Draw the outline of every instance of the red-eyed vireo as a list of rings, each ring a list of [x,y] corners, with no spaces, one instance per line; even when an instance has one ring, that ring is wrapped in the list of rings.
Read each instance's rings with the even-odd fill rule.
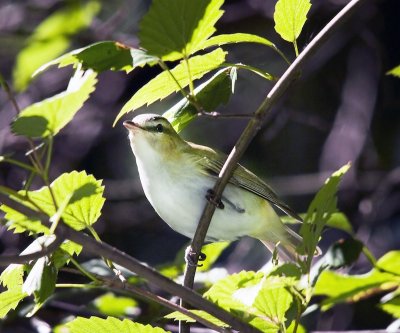
[[[124,125],[129,131],[129,137],[132,150],[135,156],[140,178],[146,197],[159,215],[172,229],[188,237],[193,238],[198,222],[206,203],[206,198],[212,188],[219,173],[226,159],[226,155],[210,148],[185,141],[181,138],[166,119],[158,115],[150,114],[143,114],[135,117],[132,121],[125,121]],[[254,174],[239,164],[223,193],[221,203],[214,213],[207,235],[206,240],[211,242],[223,240],[232,241],[244,236],[249,236],[260,239],[272,252],[279,243],[279,248],[283,253],[283,257],[294,259],[296,255],[296,247],[302,242],[302,238],[282,223],[272,206],[276,206],[287,214],[300,221],[302,220],[295,212],[279,199],[267,184]]]

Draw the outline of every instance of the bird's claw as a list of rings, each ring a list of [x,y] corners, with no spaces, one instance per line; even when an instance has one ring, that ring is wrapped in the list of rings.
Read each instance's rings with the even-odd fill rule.
[[[205,254],[201,252],[197,255],[197,253],[192,251],[192,250],[191,246],[188,246],[185,251],[185,262],[186,262],[188,266],[192,266],[201,267],[204,265],[202,264],[198,264],[199,261],[203,261],[206,259],[206,255]]]
[[[216,197],[215,193],[212,189],[208,189],[207,191],[206,198],[207,200],[218,208],[220,209],[224,209],[224,205],[222,201],[220,199],[216,199]]]

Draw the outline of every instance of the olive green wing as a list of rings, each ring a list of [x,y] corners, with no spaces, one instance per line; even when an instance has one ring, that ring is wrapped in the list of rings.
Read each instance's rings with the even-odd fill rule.
[[[280,200],[271,188],[262,180],[254,174],[239,164],[229,182],[232,184],[242,188],[263,198],[271,203],[296,220],[302,222],[302,218],[286,204]],[[191,144],[192,148],[196,149],[201,149],[201,153],[199,153],[196,162],[200,164],[202,172],[212,177],[217,177],[222,169],[226,156],[223,154],[219,154],[215,151],[207,147]]]

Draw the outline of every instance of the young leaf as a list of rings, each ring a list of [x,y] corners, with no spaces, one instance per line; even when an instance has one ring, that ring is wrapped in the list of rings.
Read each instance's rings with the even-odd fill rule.
[[[70,322],[65,325],[69,328],[69,333],[80,333],[97,332],[112,333],[116,332],[133,333],[167,333],[167,331],[157,327],[153,327],[149,325],[145,325],[131,321],[127,319],[121,320],[112,317],[108,317],[104,319],[93,316],[89,318],[85,318],[79,317]]]
[[[123,107],[114,121],[114,125],[123,115],[144,105],[149,105],[168,96],[172,93],[180,90],[179,86],[182,88],[186,87],[190,81],[187,72],[187,68],[186,63],[182,62],[169,72],[165,71],[160,74],[150,81],[135,93],[132,97]],[[217,67],[224,62],[226,54],[222,49],[217,49],[207,54],[193,57],[188,60],[192,80],[199,79],[204,75]]]
[[[13,78],[15,87],[18,91],[25,89],[31,79],[31,75],[42,65],[58,56],[68,48],[70,43],[70,39],[72,35],[89,26],[90,22],[100,9],[99,3],[95,1],[89,1],[84,5],[77,3],[72,3],[67,7],[56,12],[43,21],[36,29],[32,36],[30,37],[26,46],[18,55],[13,73]]]
[[[111,316],[120,317],[128,315],[132,315],[137,314],[139,310],[137,302],[133,299],[128,297],[118,296],[110,292],[109,292],[95,299],[92,304],[97,310],[106,315]]]
[[[77,254],[78,256],[82,249],[82,246],[71,241],[67,240],[60,246],[61,247],[52,253],[51,257],[51,261],[55,266],[58,270],[59,269],[69,262],[70,258],[76,254]]]
[[[212,323],[221,327],[230,327],[225,323],[206,312],[202,310],[191,310],[189,311],[208,321]],[[184,321],[190,323],[196,322],[194,319],[186,315],[181,313],[181,312],[175,311],[163,317],[167,319],[172,319],[176,321]]]
[[[11,264],[1,273],[0,278],[0,283],[9,290],[14,289],[22,290],[21,289],[21,288],[23,284],[24,266],[19,264]]]
[[[219,71],[208,80],[197,87],[194,91],[197,103],[206,111],[210,112],[215,110],[220,104],[226,104],[228,101],[232,93],[232,83],[230,75],[230,68],[226,68]],[[195,119],[198,113],[197,109],[185,98],[184,98],[164,113],[163,117],[167,118],[177,132],[179,132],[185,128],[191,121]]]
[[[289,42],[295,42],[300,34],[303,27],[307,19],[307,14],[311,7],[311,4],[309,0],[278,0],[275,7],[274,17],[275,25],[275,29],[278,34],[285,40]]]
[[[339,183],[344,175],[350,167],[349,163],[332,174],[332,176],[326,181],[324,185],[315,196],[308,209],[307,214],[300,230],[300,233],[303,238],[303,242],[300,249],[300,253],[307,254],[306,263],[306,267],[310,267],[312,259],[315,253],[320,236],[323,228],[331,217],[333,213],[335,213],[337,209],[337,200],[336,195]]]
[[[70,81],[67,90],[61,93],[37,103],[32,104],[23,110],[21,112],[11,126],[12,130],[15,134],[31,137],[41,137],[54,136],[66,125],[71,121],[76,113],[82,106],[94,90],[94,87],[97,81],[96,74],[90,70],[83,72],[78,70]]]
[[[394,68],[390,70],[385,74],[390,75],[397,77],[399,77],[400,79],[400,65],[399,65]]]
[[[50,184],[57,204],[64,201],[65,197],[73,193],[72,198],[62,214],[63,221],[76,230],[80,230],[95,223],[101,214],[101,210],[105,200],[103,196],[104,187],[101,185],[102,181],[97,180],[91,175],[87,175],[85,171],[80,172],[74,171],[70,173],[65,173],[60,176]],[[51,194],[47,187],[43,187],[36,191],[28,191],[29,198],[33,201],[49,216],[53,216],[56,212]],[[20,228],[18,231],[25,228],[30,229],[31,222],[38,222],[37,218],[33,218],[25,215],[3,204],[0,208],[6,213],[5,218],[11,222],[10,228]],[[33,206],[24,201],[20,202],[30,207]],[[25,190],[20,192],[25,195]],[[48,229],[44,227],[46,233]]]
[[[380,308],[391,315],[396,318],[400,318],[400,296],[399,296],[397,297],[396,297],[387,301],[380,305]]]
[[[15,309],[21,300],[27,296],[25,293],[24,293],[19,289],[11,289],[0,293],[0,319],[4,318],[10,310]]]
[[[233,34],[223,34],[212,37],[206,40],[199,44],[196,51],[205,49],[210,47],[236,43],[254,43],[264,45],[272,48],[275,50],[277,50],[276,46],[271,42],[265,38],[256,35],[244,33],[235,33]]]
[[[58,65],[58,67],[64,67],[69,65],[73,65],[76,68],[80,63],[84,69],[91,69],[98,73],[108,70],[119,71],[124,71],[128,73],[136,67],[157,63],[157,58],[149,55],[143,50],[132,48],[119,42],[111,41],[102,41],[90,45],[83,48],[77,49],[65,54],[58,58],[47,63],[42,66],[33,74],[34,76],[46,70],[53,65]]]
[[[143,18],[140,24],[139,33],[140,45],[151,54],[159,57],[166,61],[172,61],[180,59],[184,57],[188,57],[196,51],[201,43],[210,37],[215,31],[214,25],[222,15],[224,11],[220,10],[224,0],[198,0],[189,2],[186,0],[154,0],[148,12]]]

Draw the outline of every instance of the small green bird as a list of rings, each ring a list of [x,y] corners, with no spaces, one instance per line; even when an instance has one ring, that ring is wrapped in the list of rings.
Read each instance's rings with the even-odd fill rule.
[[[193,238],[199,220],[206,203],[205,198],[208,197],[218,175],[226,159],[226,155],[210,148],[185,141],[181,138],[166,119],[158,115],[150,114],[143,114],[123,123],[129,131],[130,145],[135,156],[140,178],[146,197],[161,218],[174,230],[188,237]],[[301,237],[282,223],[272,206],[276,206],[284,212],[299,221],[302,220],[293,210],[280,200],[268,185],[254,174],[239,164],[223,193],[221,201],[213,216],[206,238],[209,242],[226,240],[232,241],[244,236],[249,236],[259,239],[272,252],[277,245],[284,260],[297,258],[296,248],[302,241]]]

